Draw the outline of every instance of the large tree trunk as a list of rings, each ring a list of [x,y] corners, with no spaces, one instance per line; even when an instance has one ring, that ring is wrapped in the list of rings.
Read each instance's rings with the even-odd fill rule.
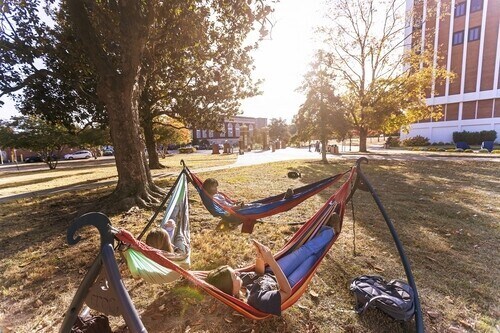
[[[360,135],[359,144],[359,151],[362,152],[367,152],[367,139],[368,129],[361,127],[359,127],[359,137]]]
[[[149,113],[146,117],[143,114],[142,121],[142,125],[144,133],[146,148],[148,152],[149,168],[152,169],[161,169],[166,167],[160,163],[159,158],[156,147],[156,143],[154,138],[153,127],[153,120]]]
[[[137,86],[129,87],[119,84],[121,89],[104,89],[102,96],[108,110],[109,122],[114,149],[118,176],[118,183],[116,188],[107,201],[111,203],[116,203],[121,208],[126,208],[134,205],[138,205],[142,207],[158,202],[161,192],[154,184],[148,167],[146,162],[145,151],[145,147],[140,130],[139,117],[136,94]],[[114,92],[120,92],[118,95]]]

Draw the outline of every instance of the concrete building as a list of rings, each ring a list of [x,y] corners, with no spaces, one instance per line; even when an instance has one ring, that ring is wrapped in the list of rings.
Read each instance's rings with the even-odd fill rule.
[[[500,0],[407,0],[407,10],[414,13],[406,28],[407,35],[411,35],[408,46],[418,49],[431,48],[434,52],[434,64],[442,66],[456,75],[453,81],[435,82],[431,91],[427,93],[427,105],[441,105],[442,118],[438,120],[427,119],[411,125],[409,134],[402,133],[402,139],[419,135],[429,138],[431,142],[452,142],[452,132],[459,131],[477,132],[484,130],[496,130],[498,136],[496,142],[500,142],[500,39],[499,35],[500,25]]]
[[[250,117],[236,116],[224,120],[224,124],[222,126],[223,130],[221,132],[203,129],[193,129],[193,142],[199,143],[205,140],[210,144],[222,144],[226,142],[230,143],[232,145],[237,145],[240,137],[240,127],[244,125],[248,126],[249,137],[252,138],[255,130],[267,127],[267,118],[256,118]]]

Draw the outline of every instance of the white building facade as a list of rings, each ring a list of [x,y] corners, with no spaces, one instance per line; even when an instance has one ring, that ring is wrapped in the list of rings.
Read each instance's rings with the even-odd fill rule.
[[[458,131],[478,132],[484,130],[495,130],[497,134],[496,142],[500,142],[500,8],[500,0],[407,0],[407,9],[414,13],[407,27],[407,34],[411,35],[411,41],[408,46],[422,50],[432,48],[434,55],[434,65],[444,66],[448,71],[455,73],[455,79],[434,83],[432,89],[428,92],[427,104],[433,106],[440,106],[443,115],[440,120],[427,119],[411,125],[409,133],[401,133],[401,139],[418,135],[426,137],[432,142],[453,142],[452,133]]]

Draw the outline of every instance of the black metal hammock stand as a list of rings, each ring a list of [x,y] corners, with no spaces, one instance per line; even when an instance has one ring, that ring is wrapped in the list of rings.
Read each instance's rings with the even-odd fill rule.
[[[92,304],[98,305],[97,310],[103,312],[99,309],[107,309],[106,315],[122,316],[131,332],[147,332],[122,280],[117,262],[115,258],[114,242],[119,233],[123,232],[112,227],[107,217],[100,213],[88,213],[76,219],[68,229],[67,237],[69,244],[75,244],[80,241],[80,237],[74,237],[78,229],[85,226],[96,226],[101,236],[101,249],[79,287],[65,315],[60,331],[64,333],[70,332],[73,325],[84,304],[89,305],[89,298]],[[356,175],[349,193],[345,194],[344,205],[351,199],[357,188],[370,192],[383,216],[394,241],[404,268],[408,283],[414,291],[416,333],[424,333],[423,319],[417,289],[410,265],[393,224],[374,189],[361,169],[361,162],[368,162],[367,158],[360,158],[356,163],[355,171]],[[229,297],[212,291],[213,287],[207,288],[207,283],[202,283],[202,287],[211,295],[228,305],[234,307]],[[181,274],[188,272],[166,258],[160,259],[167,263],[167,267]],[[192,283],[197,283],[197,279],[187,273],[187,277]],[[307,224],[315,222],[313,217]],[[92,294],[96,289],[100,289],[97,293]],[[299,230],[300,233],[307,230]]]

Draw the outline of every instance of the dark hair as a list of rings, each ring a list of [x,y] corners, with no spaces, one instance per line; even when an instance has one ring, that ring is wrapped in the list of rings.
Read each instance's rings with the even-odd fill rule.
[[[230,267],[226,265],[217,268],[209,272],[206,278],[206,282],[212,285],[227,294],[232,295],[233,291],[233,280],[231,276]]]
[[[217,186],[219,185],[217,180],[214,178],[207,178],[203,183],[202,187],[206,190],[208,187],[213,186]]]

